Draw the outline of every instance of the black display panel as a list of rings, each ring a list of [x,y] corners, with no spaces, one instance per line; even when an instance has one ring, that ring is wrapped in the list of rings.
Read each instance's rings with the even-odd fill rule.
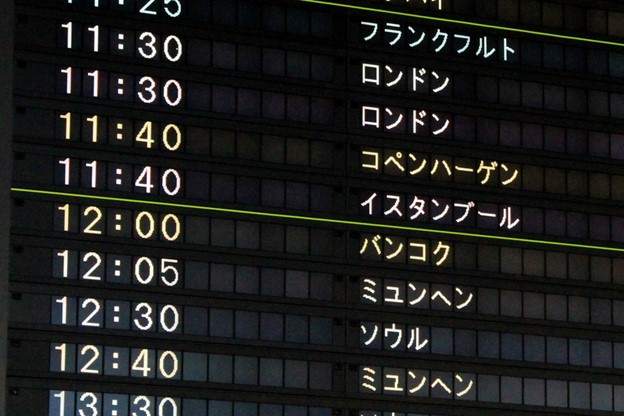
[[[7,337],[9,293],[8,287],[9,241],[10,216],[6,214],[10,212],[11,207],[10,198],[11,159],[10,151],[12,131],[12,104],[13,30],[13,5],[9,2],[5,2],[0,5],[0,55],[4,57],[0,62],[0,85],[5,86],[0,89],[0,163],[2,167],[0,177],[0,211],[6,213],[0,217],[0,337],[3,341],[0,345],[0,357],[7,357]],[[0,413],[4,414],[6,386],[6,360],[2,358],[0,362]]]
[[[2,294],[9,317],[0,319],[7,371],[0,365],[5,400],[0,406],[5,415],[92,416],[310,416],[603,415],[624,413],[624,132],[621,121],[624,116],[624,6],[614,1],[391,0],[16,0],[7,11],[9,29],[2,39],[3,65],[2,136],[6,213],[2,225]]]

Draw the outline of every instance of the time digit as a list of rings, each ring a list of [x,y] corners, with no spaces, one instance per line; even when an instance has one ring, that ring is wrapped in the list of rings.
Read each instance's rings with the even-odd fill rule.
[[[179,260],[173,259],[162,258],[161,261],[161,281],[166,285],[171,287],[177,285],[179,278],[179,272],[177,266]]]
[[[102,265],[102,258],[98,253],[90,252],[85,254],[82,261],[86,264],[92,259],[94,260],[93,265],[87,270],[81,278],[85,280],[90,280],[101,281],[103,277],[92,274]]]
[[[139,98],[143,103],[150,104],[155,102],[157,98],[156,89],[156,81],[151,77],[146,76],[139,79],[139,84],[144,90],[137,93]]]
[[[181,188],[182,181],[180,173],[174,169],[168,169],[162,174],[161,181],[161,185],[166,194],[172,196],[177,195]]]
[[[92,234],[101,235],[102,231],[96,228],[102,219],[103,217],[103,213],[101,209],[97,207],[91,206],[85,209],[83,213],[83,217],[90,217],[93,213],[93,218],[91,221],[82,231],[86,234]]]
[[[171,17],[179,17],[182,12],[182,5],[180,1],[181,0],[164,0],[164,4],[165,12]]]
[[[143,377],[149,377],[150,373],[152,370],[149,364],[150,362],[150,354],[153,358],[153,350],[151,355],[150,350],[142,349],[137,356],[131,367],[132,371],[141,372]]]
[[[87,76],[93,79],[92,84],[93,85],[92,92],[92,96],[94,97],[98,97],[99,95],[99,70],[95,70],[87,73]]]
[[[158,416],[163,416],[167,414],[167,415],[172,416],[177,416],[178,414],[178,406],[175,400],[171,398],[163,398],[160,402],[158,406]],[[165,407],[168,404],[170,408],[170,412],[166,412]]]
[[[139,37],[139,39],[143,44],[137,47],[140,56],[145,59],[155,59],[158,55],[158,50],[157,46],[158,40],[157,36],[151,32],[142,32]],[[167,36],[162,44],[162,49],[167,60],[171,62],[178,62],[183,54],[183,45],[181,40],[178,36],[172,35]]]
[[[166,14],[171,17],[175,18],[181,15],[182,11],[182,5],[180,0],[164,0],[164,9]],[[157,16],[158,12],[155,4],[158,0],[147,0],[144,6],[140,8],[140,13],[145,14]]]
[[[152,416],[151,407],[152,409],[152,404],[149,398],[145,396],[138,396],[133,400],[133,405],[137,406],[141,406],[137,409],[143,413],[140,415],[136,412],[132,411],[132,416]]]
[[[152,59],[157,56],[157,50],[156,46],[157,38],[153,33],[149,32],[144,32],[139,36],[139,40],[145,43],[138,47],[139,54],[146,59]]]
[[[182,131],[176,124],[168,124],[163,128],[161,140],[165,148],[170,151],[176,151],[181,147],[182,141]],[[139,130],[135,137],[135,141],[138,143],[144,143],[144,146],[149,149],[153,148],[155,141],[153,133],[154,131],[153,121],[146,121]]]
[[[70,227],[70,208],[69,204],[65,204],[58,207],[56,208],[63,214],[62,218],[62,230],[65,231],[69,231]]]
[[[99,52],[99,25],[95,25],[95,26],[90,27],[89,26],[87,30],[93,34],[93,52]]]
[[[98,142],[98,128],[99,118],[96,114],[94,116],[86,118],[86,121],[91,124],[91,140],[94,144]]]
[[[178,357],[176,353],[172,351],[165,351],[160,354],[159,360],[159,373],[165,378],[170,379],[176,377],[179,369],[179,361]]]
[[[179,149],[182,143],[182,133],[180,129],[177,125],[173,124],[169,124],[163,129],[162,140],[165,147],[170,151],[175,151]]]
[[[93,345],[85,345],[80,351],[80,356],[86,356],[90,354],[91,356],[80,369],[80,373],[93,374],[100,374],[100,371],[96,368],[90,368],[97,362],[100,357],[100,349]]]
[[[154,263],[150,258],[146,257],[140,257],[136,262],[134,268],[134,275],[136,279],[140,284],[145,285],[149,285],[152,281],[155,275],[155,267]]]
[[[135,217],[135,230],[138,236],[143,239],[148,239],[153,238],[156,232],[156,221],[153,213],[142,211]],[[180,237],[181,231],[181,224],[179,218],[174,214],[166,214],[162,219],[160,223],[160,234],[168,241],[175,241]]]
[[[66,232],[70,230],[70,204],[66,204],[58,207],[56,208],[63,213],[62,219],[62,230]]]
[[[153,145],[154,141],[153,136],[153,122],[147,120],[143,125],[136,136],[135,140],[140,143],[145,143],[146,148],[151,149]]]
[[[160,316],[160,327],[166,332],[170,333],[175,332],[179,325],[180,316],[177,308],[173,305],[166,305],[161,309]],[[169,323],[168,321],[172,321]]]
[[[172,214],[168,214],[164,216],[161,222],[161,233],[166,240],[171,241],[176,241],[180,237],[181,231],[181,224],[179,219],[176,215]]]
[[[67,344],[63,343],[64,344],[59,344],[54,346],[54,351],[59,351],[60,355],[60,366],[59,371],[62,372],[68,371],[66,370],[67,356],[66,358],[67,352]]]
[[[69,95],[72,94],[72,76],[73,72],[72,67],[68,67],[60,70],[61,73],[65,75],[65,93]]]
[[[153,237],[155,232],[155,222],[153,214],[145,211],[141,211],[137,216],[135,220],[135,229],[139,237],[143,239],[149,239]]]
[[[144,331],[148,331],[152,329],[153,325],[153,317],[152,319],[153,310],[152,306],[147,303],[144,302],[137,304],[134,311],[140,314],[139,317],[142,319],[136,318],[133,321],[135,326],[139,329]]]
[[[81,326],[92,327],[101,327],[100,323],[92,321],[98,314],[101,310],[101,306],[99,301],[95,299],[89,298],[83,301],[81,305],[82,309],[87,309],[90,305],[92,308],[91,312],[84,318],[80,324]]]
[[[177,195],[181,188],[182,180],[180,173],[174,169],[167,169],[161,176],[161,186],[163,191],[168,195],[173,196]],[[153,184],[153,168],[150,166],[146,166],[141,172],[135,182],[135,188],[142,188],[146,194],[151,194],[155,186]]]
[[[163,91],[164,98],[166,103],[170,106],[174,107],[179,105],[182,100],[183,96],[183,92],[181,84],[176,80],[171,79],[167,81],[164,86]]]
[[[72,117],[71,112],[67,112],[67,113],[59,115],[59,118],[65,122],[65,135],[64,139],[67,140],[71,140],[71,127]]]
[[[165,56],[170,62],[178,62],[182,56],[183,52],[183,46],[180,38],[174,35],[169,35],[165,40],[163,44],[163,48]]]
[[[60,391],[56,393],[53,393],[52,397],[58,399],[59,399],[59,411],[58,416],[65,416],[65,411],[66,395],[66,391]]]
[[[96,188],[97,186],[97,165],[98,165],[97,161],[93,161],[85,164],[85,167],[90,169],[90,179],[91,177],[90,183],[90,187],[92,188]]]
[[[67,186],[70,185],[70,168],[71,162],[70,158],[65,158],[67,159],[59,160],[58,163],[64,168],[62,169],[63,173],[63,184]]]
[[[146,166],[141,172],[135,182],[135,188],[142,188],[146,194],[150,194],[154,187],[152,179],[153,177],[152,170],[152,166]]]
[[[143,285],[148,285],[152,283],[156,273],[156,267],[154,261],[148,257],[141,257],[135,262],[134,269],[134,275],[136,280]],[[160,278],[161,282],[170,287],[174,286],[178,283],[179,279],[178,260],[163,258],[160,262]]]
[[[98,399],[95,394],[90,392],[86,392],[81,395],[79,399],[79,405],[83,404],[90,412],[89,414],[85,413],[83,409],[79,409],[79,416],[99,416],[98,405]]]
[[[157,11],[152,8],[156,0],[147,0],[146,4],[141,8],[139,12],[143,14],[153,15],[157,15]]]
[[[183,97],[183,90],[179,81],[171,79],[165,82],[162,89],[163,98],[167,105],[174,107],[179,105],[182,101]],[[145,76],[140,79],[138,84],[143,89],[137,93],[139,100],[144,103],[149,104],[156,102],[158,95],[156,91],[157,87],[157,82],[153,77]]]
[[[63,325],[67,325],[67,319],[68,315],[67,313],[68,299],[65,295],[65,297],[55,299],[54,302],[60,305],[61,305],[61,324]]]
[[[65,250],[57,253],[56,252],[56,256],[61,258],[62,260],[62,272],[61,277],[64,278],[68,278],[69,276],[69,250]]]
[[[62,28],[66,30],[66,48],[68,49],[72,49],[73,47],[73,22],[68,22],[66,23],[61,25]]]

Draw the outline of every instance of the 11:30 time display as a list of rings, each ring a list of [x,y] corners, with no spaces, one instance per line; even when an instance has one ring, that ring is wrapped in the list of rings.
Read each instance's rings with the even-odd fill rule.
[[[63,30],[64,45],[66,49],[84,49],[90,52],[103,53],[108,52],[115,55],[123,55],[132,54],[136,49],[136,57],[148,60],[162,60],[166,62],[177,63],[183,58],[184,54],[183,40],[177,35],[162,35],[147,31],[134,33],[130,31],[105,28],[99,25],[87,25],[70,21],[59,25]],[[106,45],[106,39],[112,39],[111,45]]]

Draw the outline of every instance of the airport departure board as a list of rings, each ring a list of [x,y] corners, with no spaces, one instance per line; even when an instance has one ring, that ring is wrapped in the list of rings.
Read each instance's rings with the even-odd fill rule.
[[[1,316],[0,415],[13,416],[531,416],[624,414],[624,4],[616,0],[13,0],[2,4],[1,72],[2,214],[0,248]]]

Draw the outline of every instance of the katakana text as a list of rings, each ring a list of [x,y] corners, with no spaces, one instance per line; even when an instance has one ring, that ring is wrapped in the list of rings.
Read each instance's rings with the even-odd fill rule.
[[[360,152],[360,167],[363,172],[382,173],[387,175],[406,176],[421,179],[456,182],[486,186],[495,186],[514,188],[520,187],[521,172],[519,166],[511,163],[491,160],[480,160],[440,155],[430,155],[419,153],[392,149],[362,148]]]
[[[500,38],[495,36],[481,35],[453,32],[447,29],[426,27],[416,24],[388,22],[382,22],[370,20],[362,20],[360,24],[360,38],[362,43],[418,51],[425,51],[437,54],[450,54],[461,57],[491,60],[497,60],[503,62],[514,62],[518,59],[516,55],[518,48],[517,41],[504,37]]]

